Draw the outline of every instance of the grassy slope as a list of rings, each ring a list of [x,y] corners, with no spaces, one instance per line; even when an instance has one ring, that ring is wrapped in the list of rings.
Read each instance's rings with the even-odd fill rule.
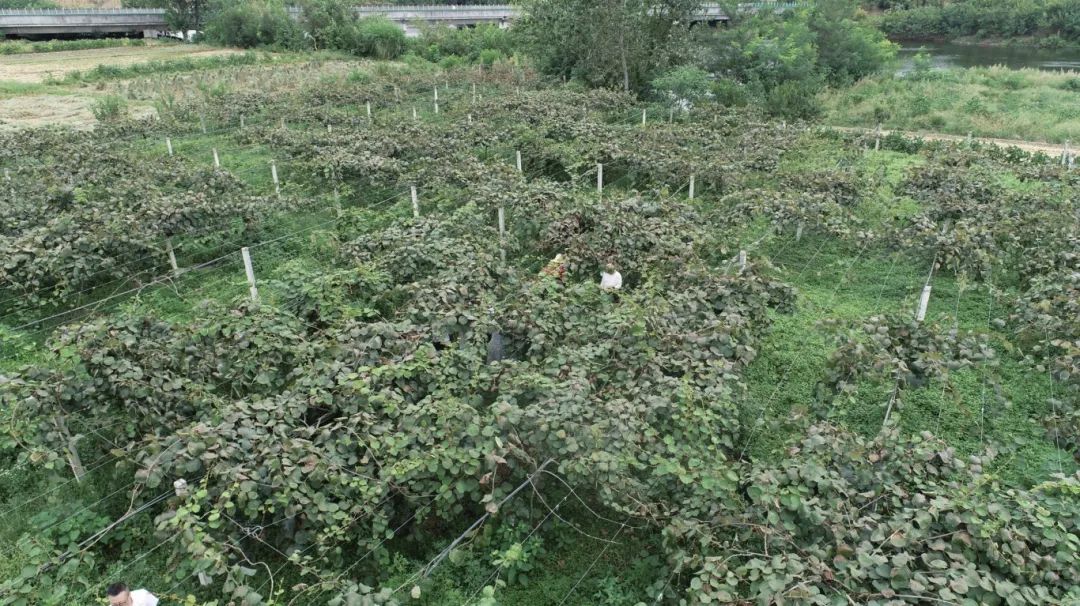
[[[1080,76],[1073,73],[1053,73],[1031,69],[1015,70],[999,67],[970,69],[959,69],[932,73],[923,79],[895,77],[891,74],[880,75],[863,81],[850,88],[829,91],[823,97],[827,124],[839,126],[858,126],[871,128],[880,123],[886,128],[940,132],[963,136],[970,132],[977,136],[1063,143],[1067,140],[1080,141]]]

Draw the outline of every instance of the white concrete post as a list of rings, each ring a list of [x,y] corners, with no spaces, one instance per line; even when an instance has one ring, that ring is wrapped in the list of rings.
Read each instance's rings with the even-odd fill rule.
[[[804,226],[801,222],[797,227],[796,232],[796,242],[800,241],[803,234]]]
[[[412,109],[412,116],[414,120],[418,119],[418,116],[417,111],[415,105]]]
[[[516,166],[519,173],[523,173],[522,156],[521,151],[516,151]]]
[[[369,122],[372,118],[372,110],[370,101],[366,101],[366,111]]]
[[[695,175],[691,174],[690,178],[689,189],[689,199],[692,200],[695,198]]]
[[[876,130],[875,137],[875,151],[880,151],[881,135],[881,123],[878,123]]]
[[[505,251],[505,212],[504,207],[500,206],[498,209],[498,223],[500,243],[500,252],[501,260],[504,264],[506,260]]]
[[[916,322],[924,322],[927,311],[932,289],[931,284],[926,284],[923,289],[921,295],[918,310],[916,316]]]
[[[603,164],[597,164],[597,168],[598,172],[597,177],[597,189],[598,193],[602,196],[603,190]]]
[[[415,186],[411,186],[410,191],[411,195],[411,199],[413,210],[413,214],[414,218],[418,218],[420,215],[418,200],[417,188]]]
[[[647,109],[643,109],[642,112],[642,124],[644,127],[647,123]]]
[[[439,103],[436,101],[434,104],[434,112],[435,114],[439,114]]]
[[[175,277],[179,277],[180,273],[173,246],[171,237],[166,239],[166,249],[171,269]]]
[[[747,264],[747,252],[744,250],[740,250],[738,257],[739,268],[740,272],[745,271]]]
[[[276,164],[276,161],[271,161],[271,174],[276,194],[280,196],[280,186]]]
[[[249,284],[249,293],[252,301],[258,301],[258,291],[256,285],[255,277],[248,247],[243,247],[241,251],[244,264],[246,277]]]
[[[171,138],[167,137],[166,138],[166,145],[169,157],[174,155],[173,147],[171,142]]]
[[[240,116],[240,128],[242,131],[245,127],[245,117],[242,113]]]
[[[219,157],[218,152],[216,148],[212,148],[213,156],[213,160],[215,169],[219,169],[221,166]]]

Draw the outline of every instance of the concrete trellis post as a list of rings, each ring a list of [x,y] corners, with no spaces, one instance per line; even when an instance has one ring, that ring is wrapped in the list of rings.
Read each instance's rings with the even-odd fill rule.
[[[434,112],[435,114],[439,114],[440,113],[439,108],[439,103],[436,101],[434,104]]]
[[[738,257],[739,271],[742,272],[746,270],[747,264],[747,252],[744,250],[740,250]]]
[[[439,100],[439,97],[437,85],[434,88],[434,102],[437,104]]]
[[[272,179],[274,186],[276,195],[280,196],[281,192],[280,190],[280,186],[276,164],[276,161],[271,161],[271,173]]]
[[[501,205],[498,209],[498,223],[500,243],[500,252],[501,260],[504,264],[506,260],[505,243],[505,209]]]
[[[689,199],[692,200],[695,198],[695,175],[691,174],[690,176],[689,189]]]
[[[174,154],[173,146],[172,145],[171,138],[167,137],[166,138],[166,143],[167,151],[169,156],[173,156]]]
[[[243,247],[241,250],[245,271],[246,277],[249,284],[249,293],[252,301],[258,301],[258,297],[259,297],[252,263],[248,247]]]
[[[922,323],[925,319],[932,290],[932,286],[928,283],[924,287],[922,291],[916,316],[916,322]]]
[[[411,186],[410,190],[413,213],[414,218],[418,218],[420,215],[417,190],[416,186]]]
[[[366,101],[366,109],[367,117],[370,121],[372,118],[372,110],[370,101]]]
[[[68,461],[76,480],[80,483],[86,472],[77,450],[77,437],[72,437],[69,432],[62,416],[57,415],[54,419],[57,429],[66,441],[68,456]]]
[[[212,148],[213,158],[214,165],[215,169],[220,169],[221,166],[218,152],[216,148]]]
[[[597,189],[598,193],[602,198],[603,188],[603,164],[597,164]]]
[[[472,102],[474,105],[477,101],[477,92],[476,85],[474,82],[472,85]]]
[[[805,225],[801,223],[797,225],[796,234],[796,242],[800,241],[803,234],[804,226]]]
[[[240,124],[240,128],[242,131],[245,127],[245,117],[242,113],[239,118]]]
[[[417,110],[415,106],[413,106],[412,109],[412,116],[414,120],[417,120],[418,118]]]
[[[521,151],[516,151],[516,167],[518,172],[521,173],[523,172],[522,156]]]
[[[875,133],[875,151],[880,151],[881,136],[882,130],[881,123],[878,123]]]
[[[166,250],[171,269],[175,277],[179,277],[180,272],[171,238],[166,238]]]
[[[647,123],[647,109],[643,109],[642,112],[642,126],[645,126]]]

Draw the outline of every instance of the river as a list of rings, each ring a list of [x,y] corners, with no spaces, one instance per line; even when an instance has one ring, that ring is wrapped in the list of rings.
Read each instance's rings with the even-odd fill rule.
[[[1080,71],[1080,49],[1043,49],[1027,47],[983,46],[926,42],[928,43],[904,42],[899,53],[900,62],[899,73],[905,73],[911,70],[914,57],[921,49],[930,55],[935,69],[981,67],[1000,65],[1015,69],[1024,68],[1032,68],[1050,71]]]

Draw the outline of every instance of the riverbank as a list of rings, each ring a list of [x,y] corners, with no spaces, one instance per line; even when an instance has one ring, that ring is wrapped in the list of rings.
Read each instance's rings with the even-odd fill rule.
[[[964,137],[969,133],[981,137],[1061,144],[1068,140],[1080,142],[1080,75],[1074,72],[1054,72],[1035,69],[1013,69],[997,67],[935,71],[927,65],[905,74],[885,74],[866,79],[851,87],[830,90],[823,94],[824,122],[830,126],[872,128],[879,124],[888,129],[934,132]]]

